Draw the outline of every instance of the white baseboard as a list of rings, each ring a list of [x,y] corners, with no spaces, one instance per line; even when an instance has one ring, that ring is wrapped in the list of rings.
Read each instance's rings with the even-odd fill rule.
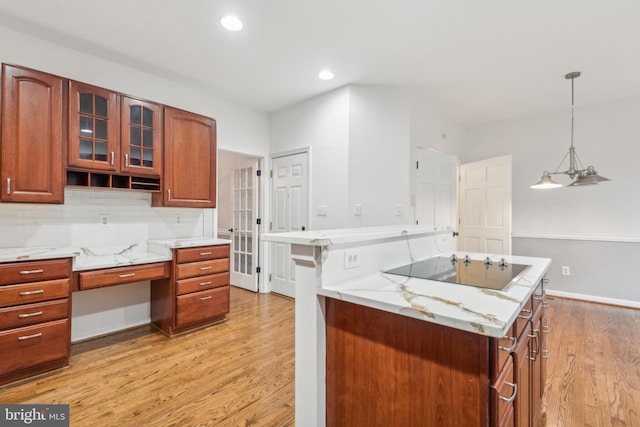
[[[547,289],[546,292],[547,295],[570,299],[599,303],[630,308],[640,309],[640,301],[634,301],[610,298],[576,293],[552,290],[553,289]]]

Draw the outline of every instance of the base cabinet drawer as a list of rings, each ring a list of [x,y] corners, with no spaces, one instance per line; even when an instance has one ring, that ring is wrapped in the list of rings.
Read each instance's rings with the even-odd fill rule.
[[[4,307],[22,304],[68,297],[70,283],[69,279],[55,280],[27,283],[16,285],[10,285],[0,286],[0,307]]]
[[[230,273],[220,273],[211,275],[197,277],[188,279],[178,280],[176,283],[176,294],[179,295],[210,289],[218,287],[227,286],[230,284]]]
[[[2,330],[30,325],[69,317],[70,313],[69,306],[69,299],[65,299],[31,304],[27,304],[14,307],[4,308],[0,309],[0,330]]]
[[[27,262],[21,262],[5,264],[0,265],[0,284],[10,284],[39,281],[69,277],[71,272],[71,264],[70,259],[61,259],[59,260],[50,260]]]
[[[205,275],[215,274],[216,273],[225,272],[229,270],[229,258],[220,259],[180,264],[176,265],[176,279],[182,279]]]
[[[107,286],[111,286],[147,280],[161,279],[169,276],[169,263],[165,262],[153,263],[130,266],[80,272],[78,276],[78,281],[80,290],[85,290]]]
[[[219,246],[201,247],[178,249],[176,256],[177,262],[179,264],[192,262],[223,258],[229,258],[229,246],[225,245],[223,246]]]
[[[69,319],[64,319],[0,332],[0,376],[16,371],[61,359],[68,358],[69,352],[70,334]]]
[[[229,286],[178,296],[177,301],[176,308],[176,323],[178,327],[190,324],[207,321],[206,320],[222,316],[229,312]]]

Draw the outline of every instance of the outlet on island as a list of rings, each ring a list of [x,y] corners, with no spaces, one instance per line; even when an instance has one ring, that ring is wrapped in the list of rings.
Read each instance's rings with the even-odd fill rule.
[[[347,269],[356,268],[360,266],[360,257],[359,250],[355,250],[351,249],[352,250],[345,250],[344,255],[344,268]]]

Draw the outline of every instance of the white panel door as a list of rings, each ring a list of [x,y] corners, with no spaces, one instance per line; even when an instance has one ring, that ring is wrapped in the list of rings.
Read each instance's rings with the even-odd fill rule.
[[[438,227],[455,226],[456,218],[456,183],[458,159],[454,156],[427,149],[418,148],[418,160],[416,170],[415,220],[418,225],[432,225]]]
[[[257,265],[258,243],[258,225],[254,213],[258,211],[258,199],[259,191],[257,170],[259,165],[256,159],[255,165],[236,169],[233,171],[232,190],[233,194],[232,199],[232,227],[230,231],[232,236],[231,279],[231,284],[256,292],[258,291]]]
[[[272,159],[272,209],[271,216],[272,222],[270,232],[274,233],[306,230],[308,226],[308,208],[309,192],[307,167],[308,153],[300,153]],[[295,298],[295,266],[291,258],[290,244],[274,242],[270,247],[270,277],[271,291]]]
[[[511,255],[511,155],[460,165],[459,208],[459,231],[458,250],[468,252],[479,252]]]

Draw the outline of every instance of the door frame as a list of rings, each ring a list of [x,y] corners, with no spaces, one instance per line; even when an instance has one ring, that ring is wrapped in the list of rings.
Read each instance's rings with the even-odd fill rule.
[[[261,245],[262,245],[261,235],[263,231],[262,225],[265,221],[264,202],[265,195],[262,179],[265,175],[265,159],[263,156],[229,149],[219,148],[218,152],[223,153],[250,158],[256,161],[258,169],[261,173],[257,180],[257,186],[255,190],[257,193],[257,203],[253,210],[253,214],[254,221],[261,218],[261,224],[254,224],[255,236],[256,241],[254,257],[253,274],[255,276],[257,292],[263,292],[264,258]],[[219,213],[216,216],[216,238],[220,234],[228,235],[228,230],[220,230]],[[233,196],[232,194],[229,208],[233,209]],[[230,259],[231,266],[233,266],[233,258]],[[219,200],[216,209],[220,209]],[[216,160],[220,161],[220,155],[218,155]],[[233,240],[233,235],[231,235],[229,240]],[[232,250],[229,257],[233,256]],[[259,267],[260,272],[256,271]]]
[[[264,229],[266,233],[271,233],[273,201],[272,186],[272,176],[273,172],[272,167],[274,158],[277,158],[300,154],[306,154],[307,160],[307,186],[308,190],[307,211],[306,223],[308,224],[308,230],[312,228],[311,219],[312,192],[311,188],[312,182],[312,151],[311,146],[306,146],[300,148],[277,152],[270,155],[268,169],[269,184],[264,186],[267,192],[268,216],[268,223],[264,222]],[[263,286],[260,287],[260,292],[271,293],[271,283],[269,279],[271,272],[271,258],[273,255],[271,252],[271,245],[265,241],[263,251],[264,256],[262,260],[265,267],[266,272],[263,276]]]

